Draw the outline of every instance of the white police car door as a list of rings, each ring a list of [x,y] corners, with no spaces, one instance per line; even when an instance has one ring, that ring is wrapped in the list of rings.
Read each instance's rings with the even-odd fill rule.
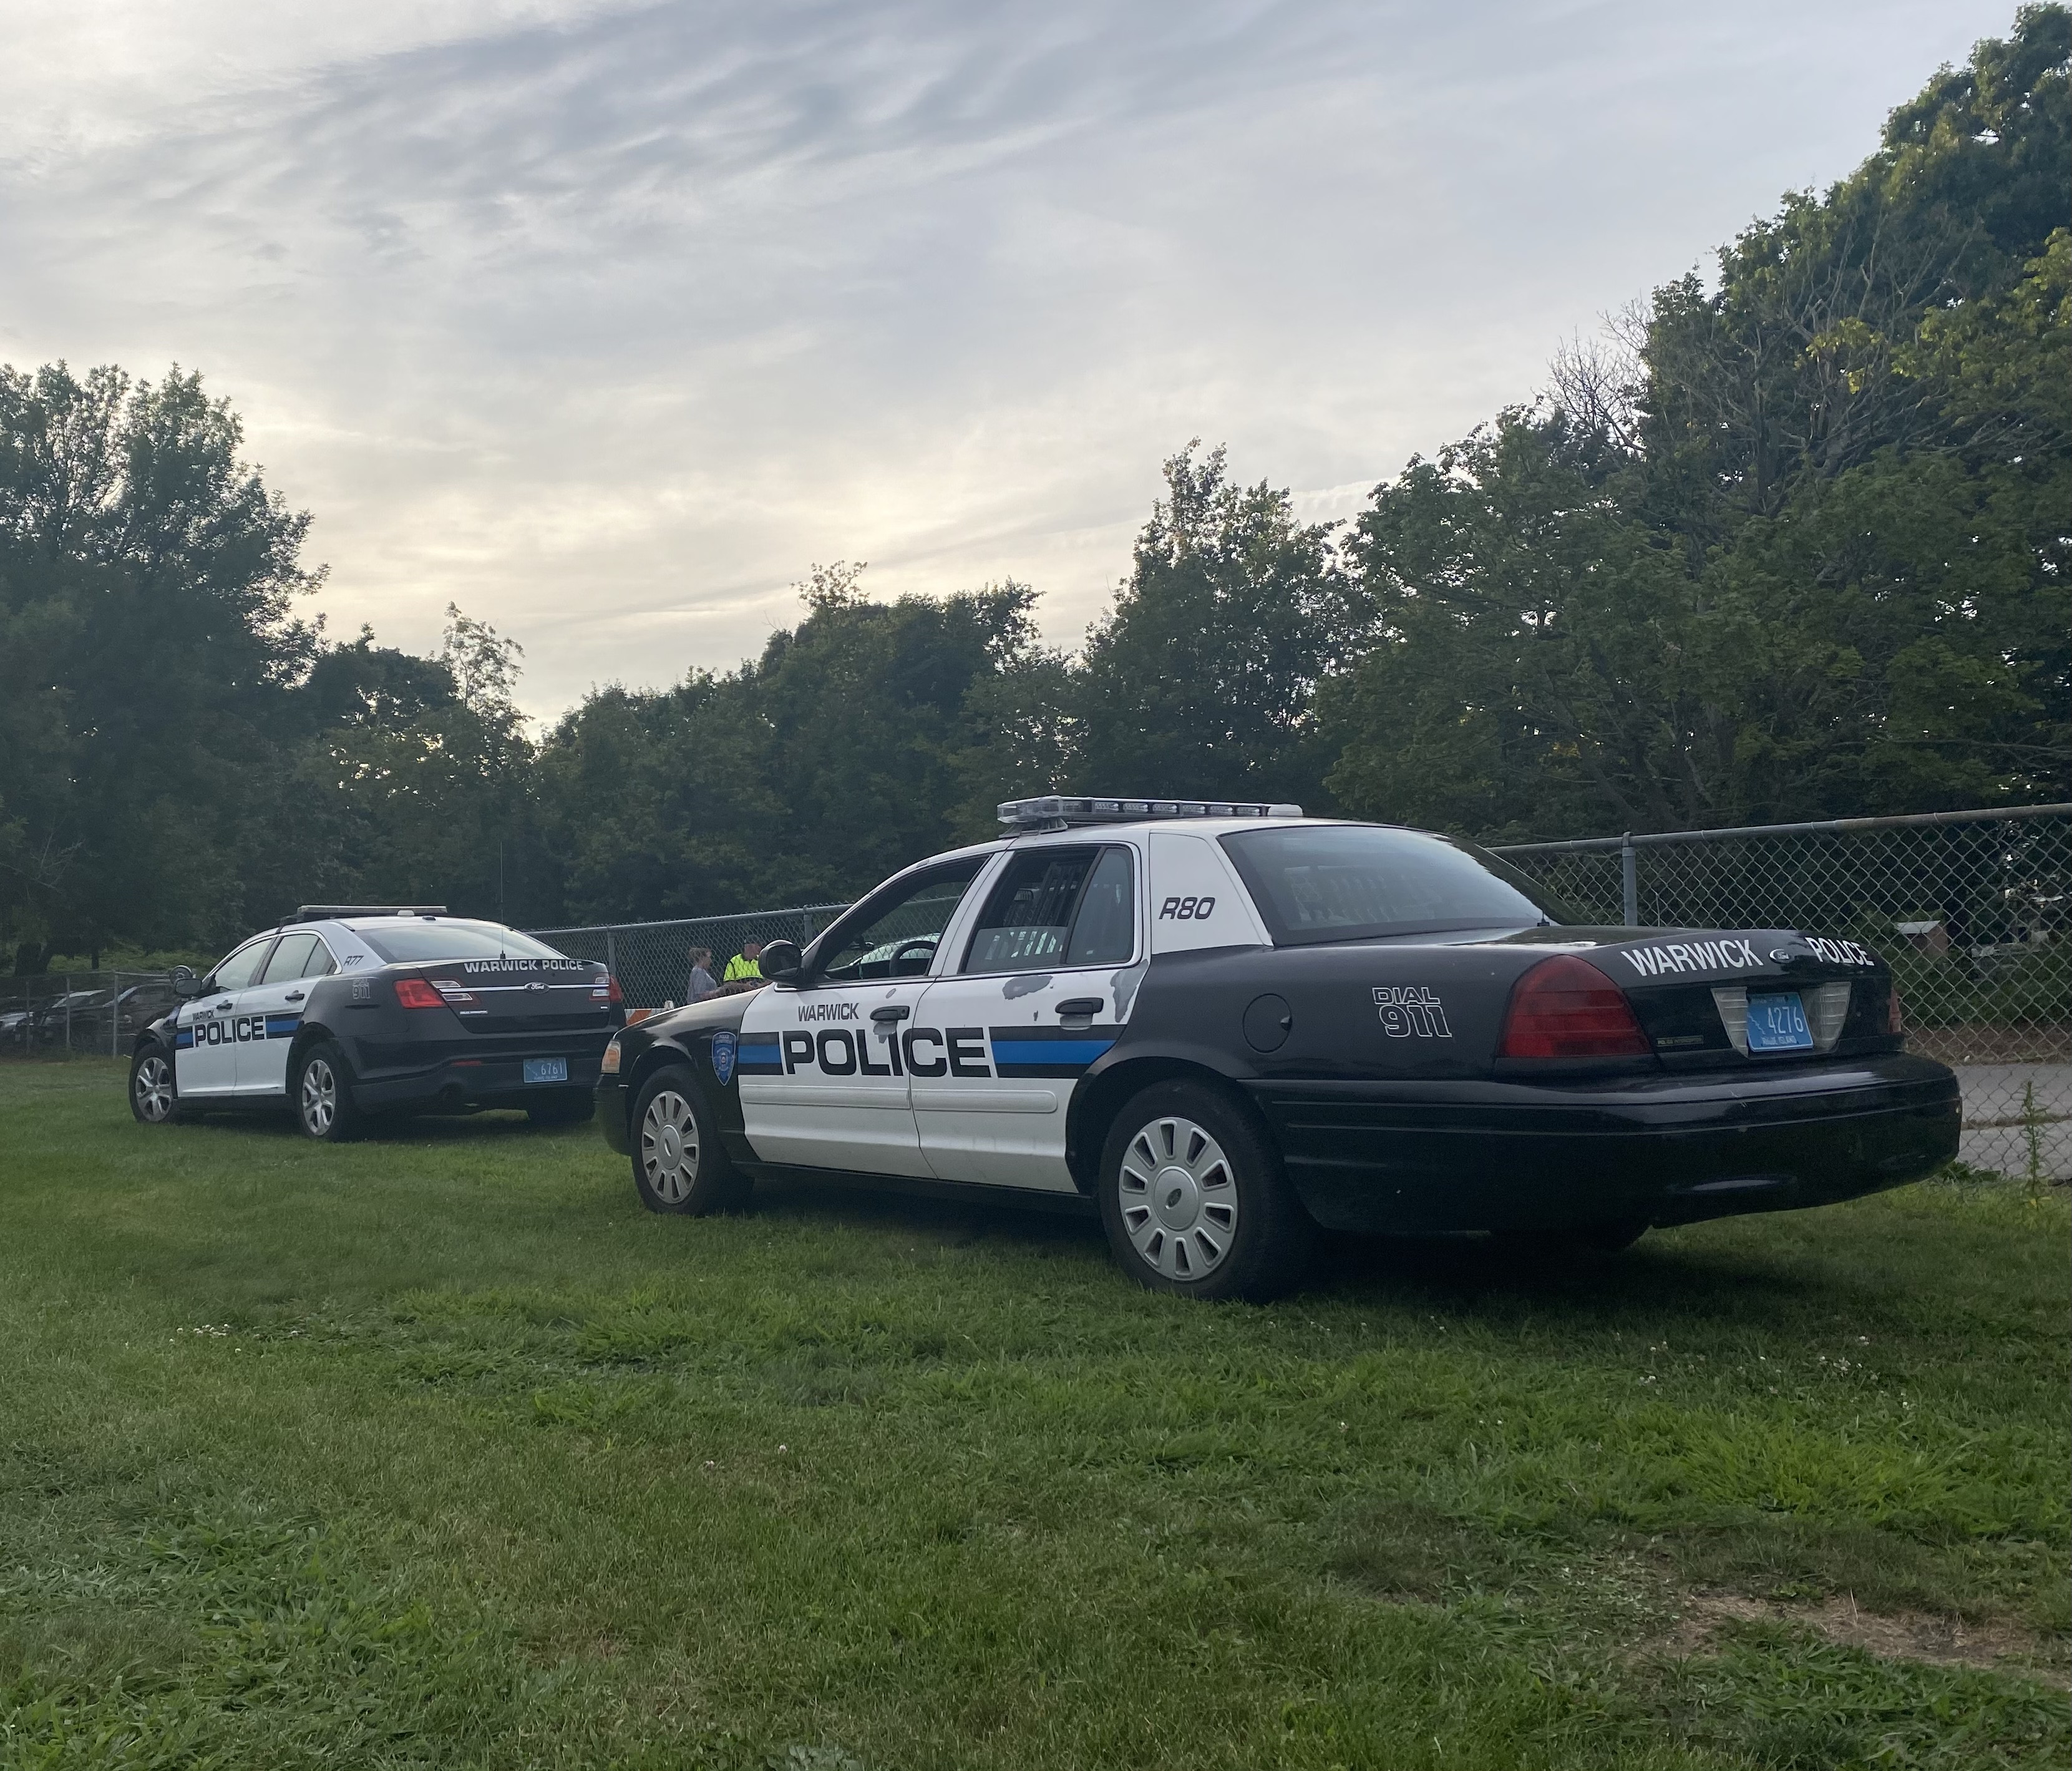
[[[915,1014],[939,946],[968,888],[990,857],[980,855],[925,869],[868,898],[831,931],[814,978],[802,988],[771,985],[757,992],[745,1011],[735,1062],[746,1136],[758,1156],[767,1162],[927,1177],[908,1092],[909,1067],[944,1068],[940,1035],[917,1025]]]
[[[283,1095],[286,1090],[287,1057],[300,1023],[310,981],[335,969],[327,949],[315,932],[300,930],[283,933],[256,982],[241,995],[238,1012],[245,1035],[237,1045],[236,1091],[240,1095]]]
[[[258,973],[275,941],[271,931],[236,948],[209,975],[207,989],[183,1007],[176,1028],[175,1064],[178,1093],[186,1099],[230,1095],[235,1091],[243,997]]]
[[[937,1178],[1063,1192],[1074,1189],[1065,1159],[1067,1110],[1076,1080],[1114,1044],[1121,1029],[1116,982],[1137,958],[1139,924],[1136,858],[1126,844],[1042,845],[1009,853],[968,936],[921,1002],[921,1018],[942,1032],[950,1062],[930,1076],[915,1063],[911,1089],[923,1151]]]

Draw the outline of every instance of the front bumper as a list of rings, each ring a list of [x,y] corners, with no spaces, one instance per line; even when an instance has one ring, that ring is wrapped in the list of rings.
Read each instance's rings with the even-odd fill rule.
[[[1325,1228],[1399,1234],[1565,1228],[1617,1222],[1663,1225],[1835,1202],[1921,1178],[1955,1156],[1962,1117],[1957,1081],[1945,1065],[1895,1053],[1868,1060],[1801,1066],[1761,1077],[1626,1078],[1593,1085],[1486,1081],[1453,1083],[1261,1080],[1247,1085],[1278,1140],[1290,1180],[1313,1217]]]

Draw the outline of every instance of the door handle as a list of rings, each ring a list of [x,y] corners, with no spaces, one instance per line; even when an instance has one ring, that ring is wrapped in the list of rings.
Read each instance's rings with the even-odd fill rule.
[[[287,1003],[300,1002],[305,999],[305,993],[297,991],[287,994],[284,999]]]
[[[910,1007],[904,1005],[888,1005],[873,1010],[871,1018],[874,1023],[889,1026],[908,1017],[911,1012]]]
[[[1057,1004],[1054,1011],[1059,1015],[1069,1017],[1083,1016],[1091,1017],[1100,1011],[1103,1005],[1103,999],[1099,998],[1077,998],[1066,1000]]]
[[[229,1009],[234,1006],[234,999],[226,999],[215,1004],[216,1010],[220,1011]]]

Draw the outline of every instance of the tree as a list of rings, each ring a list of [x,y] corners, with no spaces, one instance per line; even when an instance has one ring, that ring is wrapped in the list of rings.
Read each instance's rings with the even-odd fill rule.
[[[1089,636],[1079,687],[1080,724],[1074,774],[1084,791],[1316,800],[1328,759],[1321,748],[1312,707],[1317,682],[1358,645],[1366,624],[1332,545],[1332,525],[1297,523],[1288,494],[1263,482],[1246,488],[1229,482],[1223,447],[1198,459],[1196,443],[1165,463],[1166,492],[1137,541],[1132,570],[1110,615]]]
[[[2062,796],[2067,776],[2067,508],[2072,508],[2066,224],[2072,218],[2066,10],[2025,8],[2012,43],[1988,42],[1894,113],[1878,153],[1822,198],[1797,194],[1722,252],[1716,289],[1687,277],[1657,291],[1638,340],[1622,328],[1617,351],[1564,352],[1546,405],[1517,411],[1378,490],[1347,550],[1380,624],[1374,649],[1323,698],[1326,726],[1341,752],[1331,785],[1350,808],[1486,834],[1547,835],[1928,809]]]
[[[255,815],[284,763],[288,692],[306,669],[319,645],[316,628],[294,616],[294,601],[322,578],[300,563],[308,516],[290,511],[239,456],[240,426],[225,403],[206,398],[199,377],[172,371],[159,384],[137,383],[111,367],[77,378],[61,363],[29,375],[0,368],[0,644],[8,712],[0,720],[0,857],[9,871],[0,912],[12,926],[84,950],[118,937],[152,943],[235,932],[248,920],[243,871]]]
[[[541,811],[552,845],[565,859],[569,905],[581,916],[675,916],[849,897],[911,860],[951,845],[968,832],[976,797],[1013,769],[1001,747],[1001,723],[1014,700],[1001,686],[1047,682],[1055,671],[1035,646],[1028,589],[1012,584],[936,599],[904,597],[889,605],[868,600],[857,587],[861,566],[817,567],[801,592],[807,614],[796,628],[773,632],[761,657],[722,677],[693,670],[675,690],[656,694],[613,687],[591,695],[549,734],[539,764]]]

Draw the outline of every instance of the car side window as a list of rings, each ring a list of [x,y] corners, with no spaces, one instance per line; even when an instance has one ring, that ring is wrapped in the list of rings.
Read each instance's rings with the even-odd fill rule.
[[[992,893],[975,931],[962,968],[966,974],[1011,972],[1127,962],[1134,947],[1133,888],[1129,854],[1125,848],[1112,847],[1082,849],[1043,848],[1016,855]]]
[[[220,991],[240,990],[252,983],[273,942],[272,935],[258,938],[235,950],[213,970],[212,988]]]
[[[300,974],[302,978],[313,979],[329,975],[337,969],[336,963],[322,938],[314,937],[312,950],[304,962]]]
[[[307,974],[305,969],[310,957],[310,950],[322,945],[314,933],[298,933],[283,936],[273,950],[258,982],[269,984],[298,979]]]
[[[1127,964],[1135,951],[1135,897],[1131,850],[1118,846],[1104,849],[1083,892],[1074,923],[1065,962],[1067,967]]]
[[[832,938],[816,958],[816,975],[830,982],[853,982],[922,976],[928,972],[943,933],[988,856],[980,855],[919,875],[890,897],[866,901],[853,923],[846,918],[829,932]]]

